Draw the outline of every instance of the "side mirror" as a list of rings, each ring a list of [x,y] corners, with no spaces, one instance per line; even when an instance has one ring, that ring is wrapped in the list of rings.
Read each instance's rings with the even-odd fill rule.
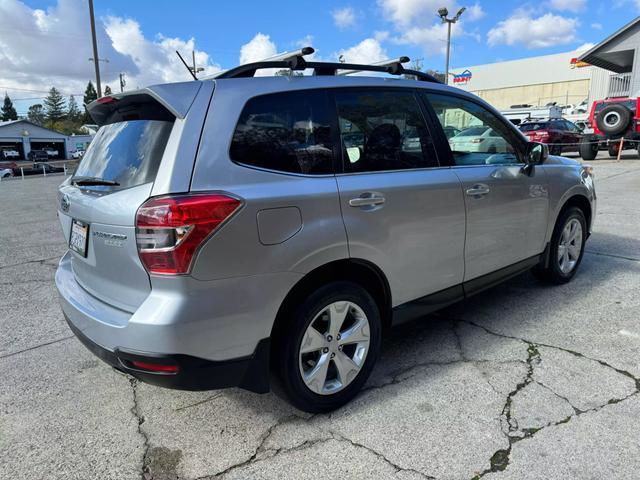
[[[526,163],[534,165],[539,164],[543,164],[548,158],[549,154],[548,145],[546,144],[535,142],[530,142],[528,145]]]

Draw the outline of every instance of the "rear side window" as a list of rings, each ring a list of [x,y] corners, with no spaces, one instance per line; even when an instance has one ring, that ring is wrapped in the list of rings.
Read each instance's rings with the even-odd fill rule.
[[[174,122],[155,120],[133,120],[114,123],[102,126],[91,143],[76,170],[73,177],[93,177],[116,182],[120,185],[113,187],[95,186],[90,188],[98,190],[114,190],[132,187],[154,181],[163,154]]]
[[[366,172],[436,167],[438,163],[432,141],[417,101],[413,92],[368,89],[336,91],[335,96],[345,168],[346,172]]]
[[[297,91],[259,96],[248,101],[241,115],[234,133],[229,155],[233,161],[251,166],[291,173],[310,174],[333,174],[333,148],[331,136],[330,120],[325,93],[321,91]]]

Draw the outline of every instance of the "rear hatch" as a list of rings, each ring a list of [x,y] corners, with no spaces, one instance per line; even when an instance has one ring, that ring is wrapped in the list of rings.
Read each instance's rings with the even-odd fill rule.
[[[59,216],[66,239],[69,243],[72,268],[76,279],[80,286],[99,299],[115,307],[132,312],[145,300],[151,288],[149,275],[140,260],[136,243],[135,221],[138,208],[151,196],[154,182],[162,163],[172,161],[172,153],[165,153],[167,145],[178,120],[175,114],[151,95],[144,93],[135,93],[116,98],[106,97],[91,105],[90,114],[102,124],[71,178],[64,182],[59,189]]]

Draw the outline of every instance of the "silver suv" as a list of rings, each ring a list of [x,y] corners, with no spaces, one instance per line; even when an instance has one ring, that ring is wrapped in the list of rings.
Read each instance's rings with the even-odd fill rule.
[[[76,336],[101,359],[145,382],[172,388],[198,390],[236,386],[264,394],[273,387],[303,411],[330,411],[349,401],[362,388],[378,357],[384,332],[392,325],[418,317],[481,291],[531,268],[540,279],[558,284],[569,281],[577,271],[593,221],[596,198],[590,169],[577,161],[548,155],[545,145],[530,142],[497,111],[473,95],[441,84],[426,74],[403,69],[401,61],[365,66],[304,61],[305,51],[231,69],[211,79],[155,86],[99,99],[88,107],[100,129],[72,177],[59,187],[59,218],[70,248],[60,262],[55,278],[65,316]],[[253,77],[257,69],[312,69],[316,75]],[[400,78],[340,74],[340,69],[386,72]],[[487,135],[466,135],[469,129],[488,131]]]

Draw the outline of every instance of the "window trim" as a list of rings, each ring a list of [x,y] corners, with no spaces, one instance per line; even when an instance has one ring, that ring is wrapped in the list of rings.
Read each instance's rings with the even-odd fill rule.
[[[335,177],[339,161],[336,156],[336,141],[334,132],[331,134],[331,148],[333,153],[332,164],[332,172],[319,174],[292,172],[267,168],[238,161],[233,158],[231,153],[234,137],[243,114],[249,102],[262,97],[287,94],[312,93],[318,92],[322,94],[330,128],[332,132],[335,131],[333,120],[334,116],[331,102],[327,92],[327,88],[320,87],[309,89],[298,89],[275,91],[264,93],[246,98],[240,110],[228,141],[227,156],[231,163],[241,167],[263,172],[281,175],[310,178],[322,178]]]
[[[436,123],[436,128],[443,144],[441,147],[449,162],[449,166],[453,168],[471,168],[482,167],[513,166],[522,166],[527,163],[525,161],[526,151],[526,141],[520,137],[521,134],[512,123],[507,121],[494,109],[490,105],[486,105],[466,95],[456,92],[435,90],[430,88],[418,88],[419,92],[418,96],[425,106]],[[499,122],[511,133],[511,137],[516,143],[514,146],[519,162],[515,163],[496,164],[490,165],[486,164],[470,165],[457,165],[454,158],[442,124],[438,120],[436,112],[427,96],[429,94],[438,95],[460,99],[476,105],[494,115]]]
[[[336,175],[342,176],[393,173],[420,171],[439,169],[449,167],[441,163],[436,138],[433,133],[433,129],[430,124],[430,119],[425,115],[425,111],[422,107],[421,99],[417,93],[417,89],[413,87],[389,86],[351,86],[347,87],[338,86],[334,87],[327,87],[326,89],[330,99],[330,105],[333,110],[336,128],[335,130],[336,134],[335,145],[338,151],[339,164],[340,168],[336,170]],[[351,172],[346,169],[345,149],[342,148],[341,134],[339,128],[339,119],[336,92],[350,92],[348,91],[407,92],[412,94],[424,122],[426,130],[433,142],[433,148],[437,165],[426,167],[368,171],[360,172]]]

